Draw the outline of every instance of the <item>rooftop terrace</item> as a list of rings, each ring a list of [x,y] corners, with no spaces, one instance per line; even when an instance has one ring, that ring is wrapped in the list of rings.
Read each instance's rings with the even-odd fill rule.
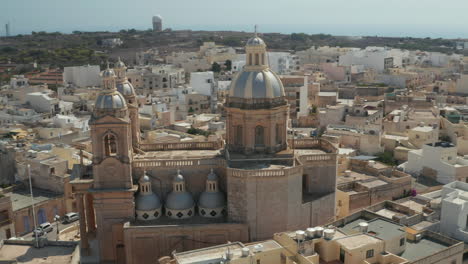
[[[406,249],[400,256],[411,261],[417,260],[424,257],[429,256],[435,253],[444,249],[448,248],[449,246],[439,241],[433,240],[429,238],[423,238],[417,242],[407,241]]]
[[[397,237],[404,233],[405,233],[404,227],[396,223],[379,218],[376,218],[369,221],[362,218],[357,219],[345,224],[344,226],[339,227],[339,230],[348,235],[351,235],[361,233],[359,229],[359,225],[362,221],[368,223],[368,233],[378,238],[385,240],[389,240],[395,237]]]

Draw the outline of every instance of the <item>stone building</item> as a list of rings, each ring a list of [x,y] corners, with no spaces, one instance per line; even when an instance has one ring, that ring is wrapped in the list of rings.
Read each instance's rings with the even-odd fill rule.
[[[273,264],[292,264],[341,263],[346,264],[369,263],[419,264],[446,263],[459,264],[463,263],[464,243],[457,240],[426,230],[416,230],[384,218],[374,213],[366,211],[360,211],[350,216],[331,223],[326,226],[311,227],[304,230],[290,231],[275,233],[272,239],[254,243],[246,244],[239,242],[235,242],[184,252],[173,252],[172,258],[168,256],[159,259],[159,264],[225,263],[240,264],[264,263]]]
[[[15,230],[14,226],[13,217],[12,202],[10,197],[8,196],[1,195],[0,198],[0,240],[8,239],[14,236],[15,234]]]
[[[92,168],[91,173],[82,173],[72,183],[80,215],[80,227],[82,255],[98,256],[101,262],[118,263],[154,263],[160,257],[175,251],[179,252],[232,241],[248,242],[266,239],[283,230],[292,230],[326,223],[334,219],[337,156],[337,149],[327,141],[315,139],[288,140],[286,131],[289,118],[289,106],[283,86],[278,76],[268,68],[265,42],[256,36],[248,40],[246,48],[248,61],[243,70],[233,79],[226,105],[226,144],[222,141],[145,143],[135,142],[139,137],[132,128],[139,116],[130,117],[134,102],[116,87],[116,72],[109,68],[102,73],[104,89],[97,98],[94,112],[90,121],[93,159]],[[89,247],[95,241],[98,247]]]
[[[397,170],[393,167],[372,160],[368,161],[355,158],[351,158],[347,170],[344,171],[344,174],[338,177],[336,196],[337,204],[337,218],[341,218],[367,207],[381,202],[387,200],[394,200],[409,195],[412,187],[412,179],[410,175]]]

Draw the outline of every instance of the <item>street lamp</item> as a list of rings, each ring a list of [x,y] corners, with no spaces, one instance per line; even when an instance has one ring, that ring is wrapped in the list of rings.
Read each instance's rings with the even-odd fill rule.
[[[59,237],[59,223],[60,217],[59,215],[55,215],[54,220],[56,223],[56,241],[58,241]]]
[[[37,247],[39,247],[38,233],[36,220],[36,216],[34,202],[33,191],[32,186],[31,173],[30,164],[28,164],[27,167],[28,171],[29,183],[31,197],[32,205],[33,217],[34,225],[34,229],[33,233],[35,234],[36,246]]]

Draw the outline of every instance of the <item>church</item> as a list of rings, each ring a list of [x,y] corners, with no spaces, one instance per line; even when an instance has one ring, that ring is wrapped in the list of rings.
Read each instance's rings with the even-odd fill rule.
[[[248,242],[269,239],[275,233],[317,226],[334,220],[337,159],[337,149],[325,140],[312,138],[298,139],[288,139],[289,108],[283,84],[277,75],[269,69],[266,43],[256,34],[246,42],[246,66],[233,78],[225,105],[226,123],[226,134],[223,141],[215,142],[165,143],[141,144],[138,105],[133,87],[126,77],[126,65],[119,60],[112,69],[108,68],[102,72],[103,88],[96,100],[94,112],[90,121],[93,159],[90,166],[82,165],[79,176],[71,182],[80,215],[81,250],[83,263],[87,256],[96,256],[101,263],[125,263],[129,264],[156,263],[160,257],[169,255],[174,251],[180,252],[235,241]]]

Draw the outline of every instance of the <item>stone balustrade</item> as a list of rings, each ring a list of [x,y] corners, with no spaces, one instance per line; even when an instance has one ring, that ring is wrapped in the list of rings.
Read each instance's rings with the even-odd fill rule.
[[[301,163],[309,165],[315,163],[331,163],[335,164],[336,162],[336,154],[315,154],[310,155],[304,155],[299,157]]]
[[[194,159],[172,160],[155,160],[147,159],[135,160],[132,165],[137,168],[166,167],[176,167],[199,166],[203,165],[216,166],[225,166],[225,160],[217,158],[213,158],[209,159]]]
[[[158,143],[140,144],[139,148],[143,151],[158,151],[181,150],[215,150],[219,149],[223,147],[223,141],[210,141],[208,142],[188,142],[166,143]]]
[[[249,170],[230,168],[227,169],[227,174],[228,176],[237,177],[288,177],[289,175],[302,174],[302,166],[297,166],[293,167],[289,167],[276,169],[265,169],[253,170]]]
[[[328,153],[337,153],[337,149],[331,143],[327,141],[322,139],[308,138],[304,138],[302,139],[294,139],[294,141],[291,139],[288,140],[289,145],[291,148],[300,149],[319,149],[324,151]]]

